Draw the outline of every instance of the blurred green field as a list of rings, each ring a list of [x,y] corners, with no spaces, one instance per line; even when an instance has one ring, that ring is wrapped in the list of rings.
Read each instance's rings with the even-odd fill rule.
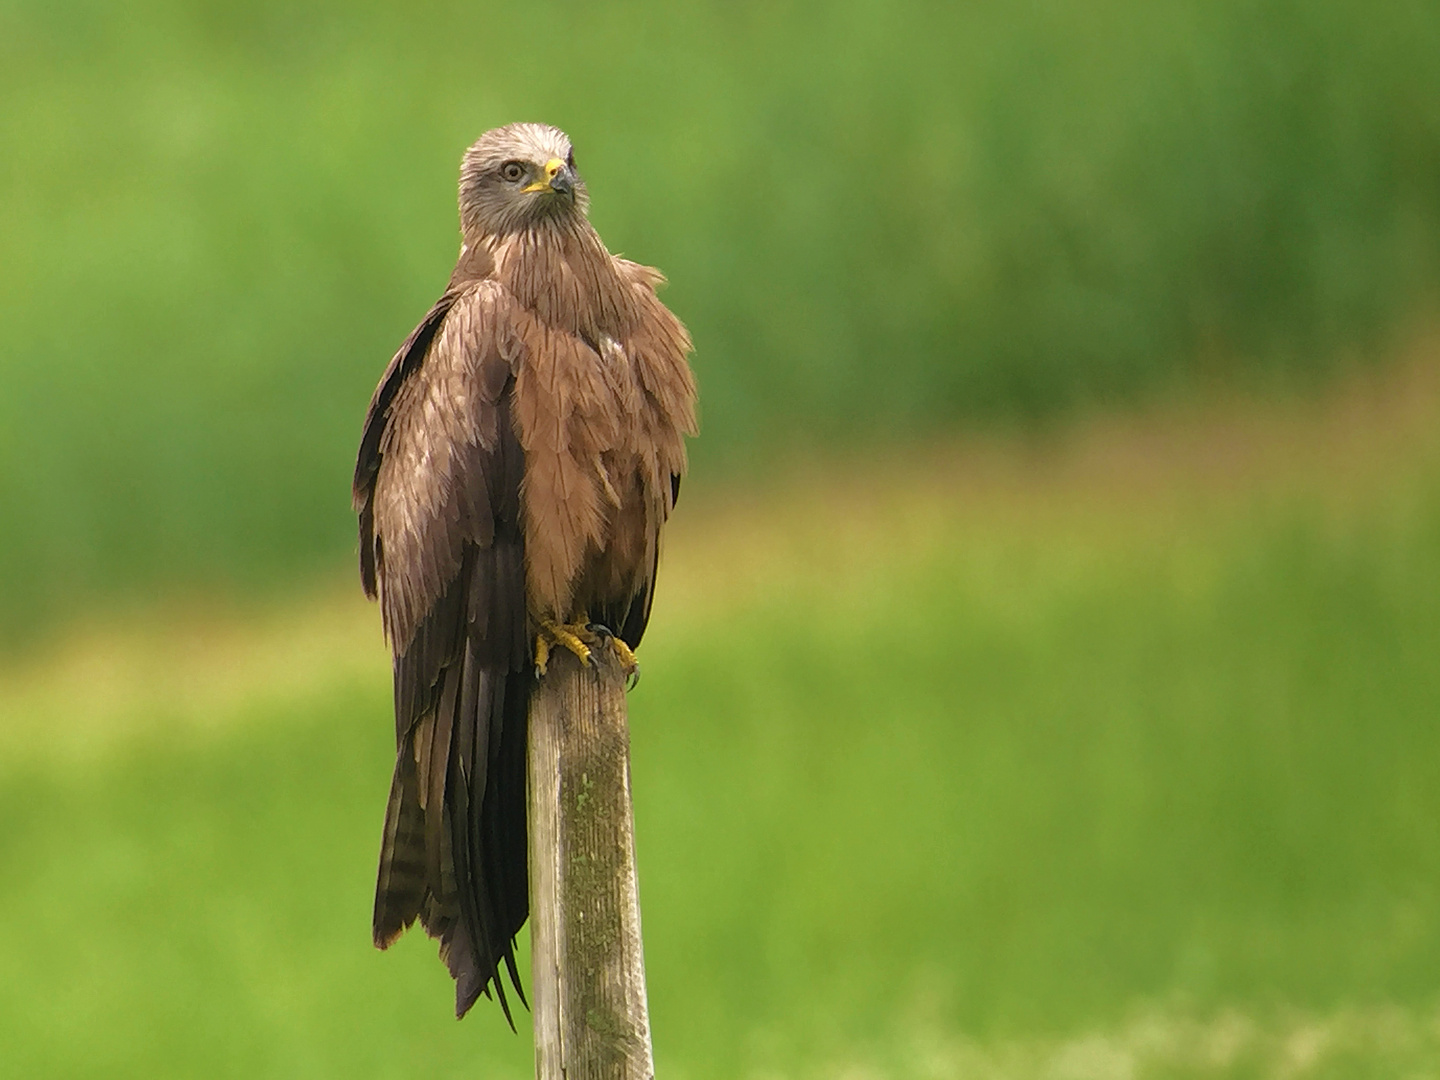
[[[639,857],[658,1073],[671,1077],[1005,1078],[1420,1077],[1440,1070],[1440,351],[1401,379],[1349,386],[1324,404],[1159,411],[1066,430],[1045,446],[980,439],[776,482],[699,496],[680,508],[631,714]],[[451,987],[428,942],[413,935],[384,955],[367,941],[373,864],[391,757],[387,672],[373,609],[326,594],[262,616],[160,611],[141,623],[95,628],[7,670],[0,686],[0,919],[10,930],[0,956],[0,1038],[7,1076],[529,1076],[529,1045],[484,1004],[462,1024],[450,1020]]]
[[[536,4],[0,0],[0,921],[0,1077],[527,1076],[531,1047],[487,1007],[456,1025],[449,982],[423,937],[379,955],[367,940],[374,862],[391,757],[388,668],[375,613],[355,595],[349,475],[364,405],[384,363],[444,283],[455,249],[454,177],[461,150],[485,128],[516,119],[550,120],[572,133],[607,243],[670,274],[666,299],[693,329],[704,413],[632,705],[639,855],[657,1064],[663,1077],[876,1080],[1440,1077],[1440,338],[1440,6],[1420,0],[1107,0],[1086,4],[898,1]]]
[[[395,3],[4,0],[0,27],[0,562],[15,567],[0,596],[0,629],[13,644],[79,611],[189,592],[280,590],[344,559],[353,546],[345,483],[363,409],[378,372],[443,284],[456,248],[454,185],[459,153],[483,128],[522,117],[568,127],[594,194],[594,218],[611,247],[664,268],[674,281],[666,297],[695,331],[705,433],[694,449],[700,476],[765,469],[778,446],[875,444],[947,430],[958,420],[1020,424],[1083,404],[1181,392],[1213,378],[1303,383],[1349,357],[1374,355],[1440,284],[1440,8],[1420,0],[1117,0],[1079,5],[850,0],[837,3]]]

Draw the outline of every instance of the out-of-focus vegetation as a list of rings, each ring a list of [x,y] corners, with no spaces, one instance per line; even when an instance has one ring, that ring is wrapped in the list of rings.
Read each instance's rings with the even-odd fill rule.
[[[968,419],[1022,419],[1225,374],[1306,376],[1374,343],[1440,282],[1440,8],[1417,0],[1209,0],[1036,5],[851,1],[836,3],[213,3],[8,0],[0,9],[0,554],[7,571],[0,620],[12,633],[39,615],[88,608],[98,597],[273,583],[341,562],[352,543],[345,490],[361,413],[379,369],[442,285],[455,249],[454,176],[461,149],[485,127],[518,118],[548,119],[570,130],[594,195],[594,217],[611,247],[664,268],[674,281],[666,297],[693,327],[705,407],[699,466],[743,463],[795,441],[874,442]]]
[[[1095,434],[1029,465],[978,453],[883,471],[894,483],[811,481],[681,520],[631,708],[639,857],[658,1072],[680,1078],[865,1076],[879,1080],[1110,1080],[1427,1076],[1439,1066],[1440,904],[1440,390],[1431,376],[1373,412],[1349,406],[1320,424],[1265,413]],[[106,665],[103,638],[35,667],[0,693],[0,921],[13,929],[0,950],[0,1038],[8,1076],[527,1077],[530,1048],[486,1002],[456,1025],[449,981],[423,936],[376,954],[367,935],[375,850],[391,759],[385,662],[372,615],[359,600],[275,616],[271,626],[144,628],[113,645],[123,662]]]
[[[1394,0],[975,3],[217,3],[0,0],[0,922],[0,1076],[526,1076],[530,1047],[486,1007],[455,1025],[446,975],[418,934],[377,955],[367,933],[376,844],[391,761],[388,670],[374,609],[328,592],[354,551],[347,487],[361,417],[381,367],[444,283],[456,248],[454,178],[461,150],[487,126],[544,119],[570,130],[609,246],[669,272],[668,300],[695,332],[705,431],[670,543],[632,715],[639,849],[657,1056],[664,1076],[1044,1080],[1433,1075],[1440,1055],[1440,391],[1423,327],[1440,287],[1440,5]],[[1397,353],[1396,339],[1419,340],[1416,366],[1377,398],[1355,369]],[[1198,420],[1186,395],[1221,399],[1242,396]]]

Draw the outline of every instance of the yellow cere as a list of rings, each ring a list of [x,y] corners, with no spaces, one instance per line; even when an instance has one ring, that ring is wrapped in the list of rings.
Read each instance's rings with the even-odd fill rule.
[[[558,158],[552,158],[545,164],[545,178],[532,183],[521,189],[524,192],[532,192],[546,190],[555,176],[564,166],[564,162]]]

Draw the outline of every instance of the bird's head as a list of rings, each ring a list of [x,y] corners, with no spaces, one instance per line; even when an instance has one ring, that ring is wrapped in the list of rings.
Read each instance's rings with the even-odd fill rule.
[[[462,230],[467,236],[511,233],[546,219],[574,215],[583,216],[588,205],[587,191],[575,168],[573,150],[568,136],[557,128],[537,123],[515,123],[486,132],[466,151],[461,166],[459,200]]]

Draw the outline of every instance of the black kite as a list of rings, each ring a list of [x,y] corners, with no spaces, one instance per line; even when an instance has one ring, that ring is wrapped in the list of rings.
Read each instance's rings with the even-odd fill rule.
[[[550,647],[559,644],[581,653],[608,641],[631,664],[650,612],[661,534],[685,468],[684,435],[696,433],[690,340],[681,322],[657,300],[658,271],[611,255],[585,217],[588,201],[566,134],[547,125],[515,124],[485,133],[464,155],[460,179],[461,253],[446,290],[390,361],[368,408],[353,485],[364,589],[379,602],[393,658],[397,755],[384,828],[373,923],[374,943],[384,949],[418,917],[455,978],[457,1016],[493,987],[509,1017],[499,973],[502,962],[519,992],[513,942],[528,914],[525,767],[527,704]]]

